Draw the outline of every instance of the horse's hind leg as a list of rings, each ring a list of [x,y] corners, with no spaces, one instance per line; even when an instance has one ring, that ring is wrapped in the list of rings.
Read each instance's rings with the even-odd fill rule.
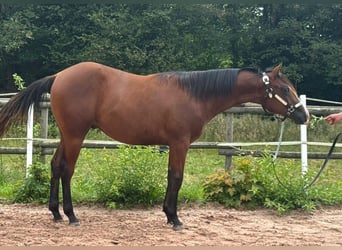
[[[71,195],[71,189],[70,187],[71,181],[74,171],[75,164],[78,157],[83,139],[71,140],[67,143],[61,138],[61,142],[55,154],[51,164],[52,174],[51,180],[50,195],[50,200],[49,209],[53,212],[54,220],[57,221],[62,220],[58,207],[59,180],[61,179],[62,184],[63,198],[63,207],[64,213],[68,216],[70,225],[79,225],[79,221],[74,214]]]
[[[61,175],[61,169],[65,168],[65,163],[63,159],[63,153],[62,142],[57,149],[52,159],[51,164],[51,175],[50,192],[49,209],[52,213],[55,221],[57,222],[62,220],[62,216],[60,215],[59,208],[59,183]]]

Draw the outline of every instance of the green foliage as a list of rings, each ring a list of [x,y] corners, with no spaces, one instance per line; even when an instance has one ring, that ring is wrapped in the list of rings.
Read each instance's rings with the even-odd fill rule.
[[[4,13],[0,13],[2,14],[0,30],[1,34],[0,39],[0,50],[10,55],[19,50],[31,40],[33,39],[33,33],[34,29],[31,24],[30,20],[34,19],[34,14],[30,10],[14,11],[10,8],[7,9],[9,10]],[[6,9],[3,5],[0,9]]]
[[[31,166],[29,170],[29,176],[22,181],[17,181],[16,188],[14,194],[14,202],[21,202],[26,203],[30,202],[47,203],[49,199],[50,178],[48,168],[47,166],[39,163],[36,163]]]
[[[315,129],[318,124],[323,121],[324,121],[324,117],[322,116],[319,117],[314,115],[311,115],[310,121],[309,125],[310,129]]]
[[[14,80],[14,83],[18,90],[20,91],[24,89],[25,89],[25,81],[16,73],[15,72],[12,76]]]
[[[204,182],[204,191],[209,201],[217,201],[220,203],[230,207],[239,207],[244,204],[250,203],[252,200],[257,203],[256,195],[260,187],[258,180],[253,177],[251,170],[251,159],[245,158],[241,159],[236,167],[229,171],[227,171],[220,169],[214,174],[208,176]]]
[[[98,200],[110,206],[115,206],[115,204],[128,205],[135,205],[139,204],[146,205],[151,205],[162,201],[166,186],[166,178],[167,154],[159,152],[159,147],[149,147],[137,146],[133,147],[123,146],[116,150],[115,159],[107,155],[103,158],[101,166],[95,174],[94,181]],[[88,155],[88,161],[91,161],[91,155]]]
[[[311,211],[315,206],[315,204],[305,189],[307,183],[306,179],[311,175],[311,171],[306,177],[302,178],[301,166],[292,160],[287,160],[286,164],[280,163],[272,163],[272,157],[266,154],[266,157],[254,160],[253,168],[256,168],[255,177],[259,182],[262,188],[256,194],[259,200],[263,202],[259,205],[274,208],[280,213],[284,213],[290,210],[297,209],[304,209]]]
[[[8,84],[14,69],[30,82],[45,75],[52,74],[81,61],[95,61],[128,71],[143,74],[161,71],[188,70],[198,70],[215,68],[257,66],[264,68],[283,62],[286,73],[291,81],[298,85],[299,91],[316,98],[338,99],[341,86],[341,75],[339,69],[341,61],[340,5],[262,4],[196,4],[192,5],[164,4],[156,5],[136,3],[137,4],[97,4],[75,5],[64,4],[44,5],[1,5],[0,36],[0,79],[0,87],[7,90],[13,87]]]
[[[239,158],[234,167],[228,171],[219,170],[218,172],[207,177],[204,183],[204,191],[209,201],[216,201],[229,207],[254,206],[264,206],[275,209],[280,213],[284,213],[294,209],[303,209],[311,211],[321,204],[334,204],[334,202],[341,202],[341,191],[339,191],[342,186],[341,181],[335,182],[334,185],[325,185],[316,184],[307,191],[305,187],[313,177],[313,170],[302,177],[301,172],[301,168],[291,160],[286,161],[286,164],[276,165],[272,164],[272,158],[267,155],[260,159],[249,157]]]

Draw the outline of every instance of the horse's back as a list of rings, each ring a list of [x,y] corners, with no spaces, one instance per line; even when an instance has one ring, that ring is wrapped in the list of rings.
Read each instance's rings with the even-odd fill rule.
[[[156,75],[140,76],[95,63],[85,62],[73,66],[64,70],[57,74],[56,80],[51,90],[51,103],[53,112],[60,128],[70,134],[83,135],[92,127],[97,127],[116,140],[131,144],[167,144],[171,138],[177,138],[181,132],[190,137],[191,130],[198,126],[201,127],[201,120],[197,119],[197,104],[191,99],[187,93],[171,82],[164,82]],[[201,131],[196,131],[196,135]]]

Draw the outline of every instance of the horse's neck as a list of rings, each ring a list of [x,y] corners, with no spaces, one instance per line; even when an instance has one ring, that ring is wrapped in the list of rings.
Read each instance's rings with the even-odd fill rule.
[[[240,73],[241,77],[238,78],[236,86],[233,92],[229,96],[210,99],[204,103],[204,108],[208,116],[208,120],[212,119],[216,115],[223,112],[228,109],[232,107],[237,106],[244,103],[251,102],[261,104],[264,96],[264,88],[262,84],[258,78],[254,77],[247,77],[252,73]]]

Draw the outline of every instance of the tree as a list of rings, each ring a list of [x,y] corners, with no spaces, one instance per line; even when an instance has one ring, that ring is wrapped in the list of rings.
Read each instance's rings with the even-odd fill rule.
[[[0,30],[0,61],[1,71],[5,73],[0,75],[1,82],[0,87],[6,89],[8,87],[6,83],[11,81],[13,71],[16,69],[13,63],[22,49],[26,45],[33,39],[33,34],[35,27],[31,25],[30,20],[35,17],[35,14],[29,10],[16,11],[16,9],[1,5]]]
[[[306,93],[311,96],[339,100],[338,90],[342,86],[339,68],[341,64],[341,5],[260,4],[239,5],[233,4],[194,4],[190,5],[168,4],[157,5],[143,4],[90,4],[80,5],[76,4],[34,5],[13,6],[2,4],[0,10],[0,69],[0,89],[13,90],[12,74],[16,72],[24,78],[27,83],[46,75],[52,74],[81,61],[95,61],[138,74],[145,74],[163,71],[186,70],[201,70],[215,68],[257,66],[264,69],[282,62],[284,66],[284,71],[295,84],[301,93]],[[332,91],[323,91],[326,87]]]

